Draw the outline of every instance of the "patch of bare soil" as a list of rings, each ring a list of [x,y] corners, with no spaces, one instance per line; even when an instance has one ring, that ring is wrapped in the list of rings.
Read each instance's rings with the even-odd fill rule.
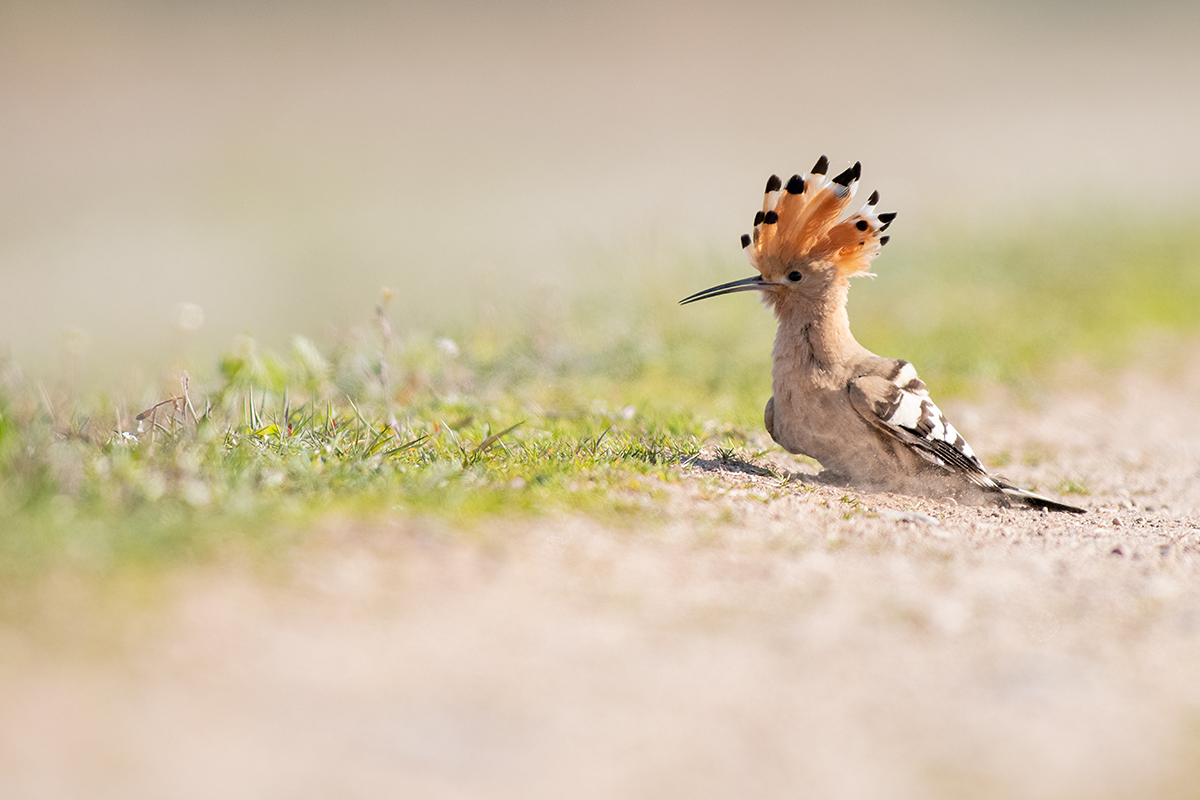
[[[756,463],[725,462],[708,450],[675,481],[645,487],[662,520],[647,529],[614,529],[586,519],[513,521],[464,532],[403,518],[364,528],[335,522],[274,576],[231,567],[197,569],[178,578],[151,619],[79,634],[91,645],[51,644],[25,630],[0,634],[0,796],[8,798],[378,798],[1193,797],[1200,778],[1200,445],[1193,386],[1129,379],[1127,395],[1087,401],[1082,393],[1027,409],[1003,400],[946,409],[981,454],[1006,457],[1003,473],[1018,483],[1089,507],[1087,516],[959,506],[951,502],[868,494],[775,475],[812,470],[777,452]]]

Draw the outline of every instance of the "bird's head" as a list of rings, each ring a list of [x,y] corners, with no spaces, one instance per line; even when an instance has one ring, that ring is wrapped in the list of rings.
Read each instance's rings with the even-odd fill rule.
[[[882,235],[896,215],[876,212],[879,195],[875,191],[861,210],[842,220],[857,188],[862,165],[857,163],[831,179],[827,177],[828,159],[822,155],[808,176],[795,175],[785,184],[774,174],[767,182],[763,208],[755,215],[753,233],[741,236],[742,247],[760,275],[708,288],[679,302],[685,304],[725,294],[746,291],[760,291],[779,317],[794,311],[806,315],[816,314],[828,304],[841,302],[849,276],[870,275],[869,266],[889,237]]]

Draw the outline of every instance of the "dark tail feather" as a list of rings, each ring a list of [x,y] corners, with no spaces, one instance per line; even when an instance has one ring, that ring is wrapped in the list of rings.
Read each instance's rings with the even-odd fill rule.
[[[1005,498],[1028,507],[1045,509],[1051,511],[1079,514],[1088,513],[1084,509],[1050,499],[1012,486],[1001,484],[1001,491]]]

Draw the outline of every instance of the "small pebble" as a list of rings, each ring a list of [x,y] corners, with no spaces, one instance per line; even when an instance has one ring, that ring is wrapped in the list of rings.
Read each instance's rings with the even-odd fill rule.
[[[926,524],[935,526],[940,524],[940,520],[930,515],[915,511],[903,511],[883,510],[878,513],[881,518],[899,522],[905,522]]]

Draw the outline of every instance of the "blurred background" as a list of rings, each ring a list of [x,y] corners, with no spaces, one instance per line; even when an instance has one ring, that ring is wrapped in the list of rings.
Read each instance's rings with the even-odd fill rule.
[[[0,795],[7,797],[654,797],[793,796],[803,779],[837,797],[1194,797],[1198,762],[1196,380],[1200,337],[1200,2],[1141,1],[693,2],[259,0],[0,0]],[[740,248],[769,175],[805,172],[824,153],[837,171],[861,159],[863,186],[899,214],[873,280],[856,280],[849,303],[856,336],[879,354],[910,359],[986,462],[1023,484],[1096,509],[1080,525],[952,511],[941,529],[874,514],[875,500],[767,477],[757,463],[781,464],[760,425],[770,382],[771,316],[745,295],[679,308],[680,297],[751,273]],[[1170,381],[1110,377],[1156,347]],[[1070,397],[1028,414],[1018,400],[1067,386]],[[710,466],[679,478],[704,446]]]
[[[274,345],[368,318],[384,285],[397,290],[390,310],[399,329],[448,330],[492,309],[539,307],[565,296],[614,292],[651,276],[665,254],[709,260],[695,279],[663,282],[660,314],[677,315],[675,300],[713,282],[746,274],[736,238],[747,231],[767,174],[803,172],[824,152],[836,166],[863,161],[863,190],[881,189],[884,209],[900,211],[895,240],[876,271],[917,262],[912,248],[946,234],[991,236],[1013,227],[1096,212],[1106,220],[1194,219],[1200,204],[1200,62],[1195,49],[1200,7],[1186,2],[834,3],[711,2],[212,2],[160,1],[6,2],[0,6],[0,347],[31,373],[58,371],[65,351],[97,375],[183,351],[203,362],[243,332]],[[920,278],[913,265],[899,279]]]

